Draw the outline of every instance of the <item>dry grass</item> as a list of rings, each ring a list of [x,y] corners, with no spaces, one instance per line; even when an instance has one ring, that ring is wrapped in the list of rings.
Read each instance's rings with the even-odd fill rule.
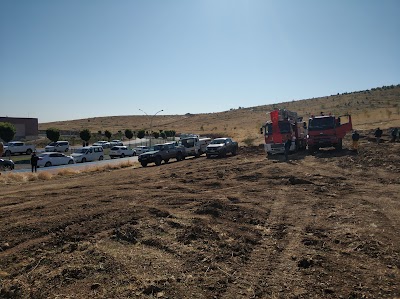
[[[69,177],[77,175],[83,173],[95,173],[114,170],[132,167],[136,168],[140,165],[136,162],[129,161],[125,161],[117,164],[109,164],[98,166],[88,167],[82,170],[76,170],[68,168],[62,169],[55,173],[51,173],[46,171],[42,171],[37,173],[16,173],[8,172],[1,173],[0,178],[0,184],[4,184],[19,183],[37,181],[41,180],[42,181],[51,180],[58,177]]]

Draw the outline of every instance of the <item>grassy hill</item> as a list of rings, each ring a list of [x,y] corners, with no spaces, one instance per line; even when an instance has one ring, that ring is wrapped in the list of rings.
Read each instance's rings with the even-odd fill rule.
[[[266,113],[276,108],[283,108],[297,112],[306,119],[313,114],[318,114],[322,111],[336,115],[351,114],[354,128],[361,130],[372,129],[379,126],[384,129],[400,125],[400,85],[385,86],[371,89],[316,98],[246,108],[234,109],[229,111],[204,114],[166,115],[155,116],[152,121],[153,131],[164,130],[174,130],[178,133],[188,132],[211,136],[230,136],[241,142],[246,141],[255,143],[262,143],[262,138],[259,132],[259,128],[267,119]],[[151,116],[132,115],[130,116],[119,116],[99,117],[66,121],[43,123],[39,124],[39,129],[44,130],[50,127],[54,127],[61,130],[78,131],[87,128],[94,133],[107,130],[116,133],[120,130],[130,129],[136,131],[143,129],[149,130]]]

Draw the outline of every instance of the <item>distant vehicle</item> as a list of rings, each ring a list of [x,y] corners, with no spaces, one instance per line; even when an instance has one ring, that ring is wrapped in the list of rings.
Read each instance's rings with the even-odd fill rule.
[[[122,141],[120,140],[112,140],[110,143],[111,148],[113,146],[122,146],[124,145]]]
[[[336,117],[333,115],[321,115],[319,116],[312,116],[309,120],[307,142],[309,152],[312,153],[316,151],[320,148],[327,147],[335,147],[336,150],[342,150],[342,141],[345,135],[352,130],[352,123],[351,116],[347,114],[347,123],[341,123],[341,117]]]
[[[13,170],[15,166],[14,162],[12,160],[8,160],[0,159],[0,171],[11,170]]]
[[[159,144],[154,145],[151,151],[139,155],[138,160],[144,168],[150,163],[155,163],[158,167],[163,161],[167,164],[172,157],[178,161],[184,160],[186,155],[184,147],[178,146],[176,142],[171,143]]]
[[[39,167],[48,167],[53,166],[70,164],[74,164],[75,162],[72,156],[66,156],[65,154],[57,152],[46,152],[39,155],[38,154],[39,159],[37,165]]]
[[[148,152],[150,149],[150,147],[144,146],[139,146],[133,149],[134,153],[134,155],[139,155],[143,153]]]
[[[129,148],[126,146],[115,146],[113,147],[112,147],[109,154],[111,159],[118,157],[122,158],[130,156],[134,156],[134,150]]]
[[[109,148],[111,147],[111,143],[107,141],[98,141],[94,143],[93,142],[93,146],[100,146],[105,149],[105,148]]]
[[[89,146],[85,147],[77,148],[71,156],[72,156],[76,163],[82,162],[83,163],[90,161],[100,160],[100,161],[104,159],[103,147],[101,146]]]
[[[10,156],[13,154],[25,154],[29,155],[36,150],[34,145],[25,144],[24,142],[12,141],[11,141],[4,146],[4,156]]]
[[[212,141],[211,142],[207,147],[206,150],[206,157],[209,158],[213,156],[225,157],[227,153],[231,153],[232,155],[236,155],[238,150],[238,143],[229,138],[223,137],[225,138],[217,138]]]
[[[58,142],[53,142],[49,144],[45,147],[45,151],[48,152],[68,152],[69,150],[69,142],[67,141],[56,141]]]

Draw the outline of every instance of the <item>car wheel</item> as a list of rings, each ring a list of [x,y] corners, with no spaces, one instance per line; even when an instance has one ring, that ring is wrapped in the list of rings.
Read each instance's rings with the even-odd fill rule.
[[[105,157],[101,156],[99,157],[99,161],[102,161],[104,158]]]
[[[207,154],[206,153],[206,158],[209,159],[210,159],[211,156]]]
[[[132,156],[136,156],[136,152],[133,152]]]
[[[67,148],[66,147],[65,152],[68,152],[70,150]]]
[[[165,159],[164,161],[166,165],[169,161],[169,159]]]
[[[224,150],[218,155],[221,157],[225,157],[226,155],[226,151]]]
[[[45,163],[45,167],[49,167],[52,166],[52,163],[48,161],[48,162]]]
[[[121,158],[124,158],[125,156],[125,154],[123,152],[121,155]]]
[[[176,158],[177,161],[182,161],[183,160],[183,156],[181,152],[178,152]]]
[[[84,163],[86,162],[86,158],[82,158],[81,162]]]
[[[159,156],[158,155],[155,159],[155,164],[158,166],[160,166],[162,161],[162,158]]]
[[[146,167],[147,166],[147,162],[141,162],[142,167]]]
[[[33,152],[32,151],[31,149],[27,149],[26,152],[27,155],[29,155]]]
[[[68,164],[74,164],[74,161],[72,159],[68,161]]]

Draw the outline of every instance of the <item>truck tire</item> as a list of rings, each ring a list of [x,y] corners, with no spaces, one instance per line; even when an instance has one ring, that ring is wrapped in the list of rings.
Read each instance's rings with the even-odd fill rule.
[[[338,143],[335,145],[335,149],[339,151],[341,151],[343,148],[342,139],[339,139]]]
[[[31,149],[27,149],[26,152],[27,155],[29,155],[33,152],[32,151]]]
[[[147,167],[147,162],[141,162],[142,167]]]
[[[221,157],[226,157],[226,150],[224,150],[218,155]]]
[[[160,166],[162,161],[162,158],[159,156],[158,155],[155,159],[155,164],[158,166]]]
[[[232,152],[232,155],[235,156],[237,155],[237,148],[234,148]]]
[[[169,161],[169,159],[164,159],[164,163],[167,164]]]

